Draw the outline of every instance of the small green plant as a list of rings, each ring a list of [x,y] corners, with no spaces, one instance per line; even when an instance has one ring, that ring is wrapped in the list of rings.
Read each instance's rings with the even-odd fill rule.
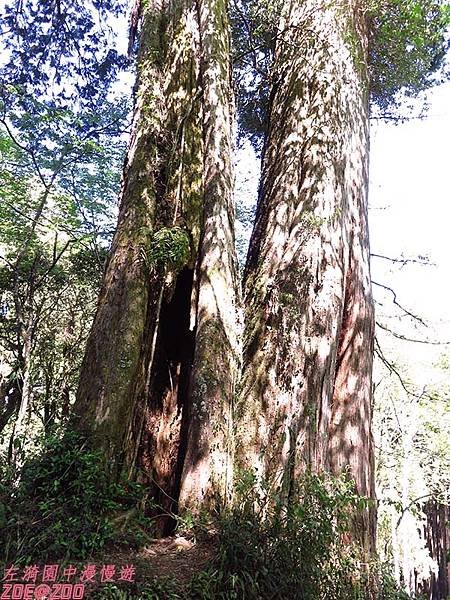
[[[131,597],[130,592],[117,586],[113,584],[107,584],[100,587],[90,593],[90,598],[93,600],[129,600]]]
[[[166,266],[178,270],[188,262],[190,257],[190,239],[186,230],[178,226],[172,227],[164,227],[157,231],[153,236],[147,255],[149,264],[159,266]]]
[[[218,571],[223,574],[223,583],[233,595],[228,597],[256,599],[269,598],[315,600],[319,598],[336,599],[356,598],[356,585],[352,578],[357,570],[357,564],[351,558],[355,550],[346,549],[341,543],[341,536],[350,527],[350,516],[357,499],[350,485],[344,481],[327,479],[308,474],[299,485],[295,496],[288,504],[281,494],[269,496],[256,492],[252,477],[247,476],[239,487],[241,497],[235,509],[222,519],[220,530],[220,550],[218,560]]]
[[[192,564],[192,577],[186,585],[174,578],[153,578],[123,586],[114,584],[100,585],[88,594],[94,600],[326,600],[411,600],[396,585],[387,567],[374,563],[362,568],[357,544],[350,543],[355,512],[365,509],[364,503],[347,479],[305,474],[286,498],[286,491],[259,484],[253,472],[241,472],[236,485],[235,504],[216,518],[212,561],[201,571]],[[143,489],[137,484],[112,484],[104,469],[100,455],[75,433],[67,433],[62,437],[54,437],[46,441],[43,449],[24,465],[19,481],[8,487],[4,478],[0,487],[0,517],[6,533],[6,561],[16,563],[49,559],[85,559],[94,553],[98,556],[107,546],[125,541],[127,547],[146,541],[150,527],[137,507],[143,495]],[[189,516],[180,522],[180,530],[206,534],[211,523]],[[125,514],[127,537],[123,537],[122,526]],[[138,531],[143,532],[144,538],[139,540]]]
[[[359,560],[360,552],[357,543],[350,543],[355,512],[366,509],[368,503],[355,493],[353,484],[346,477],[338,478],[307,474],[300,480],[288,503],[281,489],[276,492],[267,485],[258,485],[254,472],[240,472],[236,484],[236,501],[234,506],[220,516],[218,521],[219,547],[217,555],[209,567],[193,576],[184,597],[199,600],[358,600],[409,600],[407,595],[398,588],[389,573],[389,569],[374,562],[368,565]]]

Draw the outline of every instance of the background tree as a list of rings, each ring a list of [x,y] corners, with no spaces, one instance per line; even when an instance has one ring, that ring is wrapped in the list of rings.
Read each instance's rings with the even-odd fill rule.
[[[5,358],[2,387],[4,406],[2,412],[2,430],[15,415],[10,442],[10,454],[14,445],[22,444],[26,430],[26,423],[33,413],[39,417],[48,431],[69,412],[69,406],[76,384],[80,359],[78,353],[84,342],[86,327],[90,321],[109,237],[120,162],[123,154],[123,144],[107,145],[111,140],[105,132],[111,120],[118,122],[126,119],[126,105],[104,111],[103,123],[96,117],[84,139],[73,138],[71,128],[77,116],[44,103],[29,101],[30,111],[7,112],[7,102],[3,103],[1,142],[1,268],[2,315],[0,324],[2,352]],[[14,91],[7,90],[10,102]]]
[[[377,361],[376,378],[377,382],[375,412],[376,448],[378,493],[380,498],[379,517],[380,521],[379,544],[382,556],[392,559],[396,578],[410,594],[426,591],[436,598],[446,594],[448,586],[446,556],[448,549],[448,539],[446,529],[448,521],[449,459],[448,386],[444,383],[432,383],[445,381],[446,367],[420,365],[421,375],[412,365],[408,367],[399,360],[394,362],[378,351],[381,361]],[[424,368],[430,385],[423,387],[416,379],[422,378]]]
[[[5,402],[1,422],[3,426],[15,415],[10,443],[10,455],[15,442],[17,451],[22,444],[27,423],[33,412],[43,420],[46,430],[68,412],[73,389],[77,381],[80,357],[75,354],[79,344],[83,345],[110,236],[119,168],[124,148],[120,137],[126,127],[127,101],[111,94],[110,86],[127,61],[114,48],[114,36],[106,20],[117,14],[123,4],[58,2],[43,3],[10,1],[3,6],[1,16],[3,61],[1,67],[0,106],[2,203],[1,260],[3,305],[2,330],[7,367],[3,371],[2,392]]]

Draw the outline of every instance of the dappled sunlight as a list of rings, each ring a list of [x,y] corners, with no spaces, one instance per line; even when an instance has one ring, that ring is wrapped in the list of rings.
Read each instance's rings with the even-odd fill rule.
[[[362,495],[373,495],[373,474],[370,455],[371,349],[373,330],[367,232],[367,155],[368,149],[367,100],[364,90],[364,77],[341,30],[354,25],[340,23],[341,15],[329,5],[318,11],[316,5],[290,3],[285,7],[281,35],[275,54],[275,68],[288,69],[276,90],[271,112],[271,121],[262,170],[261,192],[246,267],[246,333],[244,343],[244,373],[240,404],[243,415],[241,445],[254,447],[253,456],[264,456],[266,475],[291,468],[298,472],[307,464],[314,469],[326,467],[337,473],[348,466]]]

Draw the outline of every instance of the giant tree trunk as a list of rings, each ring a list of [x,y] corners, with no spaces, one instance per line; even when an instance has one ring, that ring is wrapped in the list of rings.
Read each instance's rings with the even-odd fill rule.
[[[224,499],[229,461],[229,417],[235,379],[235,319],[234,296],[236,291],[231,186],[228,41],[226,5],[222,0],[177,0],[169,6],[155,1],[142,4],[142,25],[139,55],[139,74],[132,139],[124,175],[119,220],[81,373],[81,379],[75,410],[81,425],[104,451],[118,473],[125,470],[149,484],[152,494],[168,513],[176,509],[179,493],[183,489],[183,505],[212,498],[216,492]]]
[[[364,22],[353,1],[333,3],[291,0],[283,8],[272,73],[271,101],[257,215],[245,271],[245,301],[244,374],[236,420],[238,424],[239,465],[255,469],[261,477],[281,483],[288,497],[297,475],[308,468],[339,473],[348,468],[361,495],[374,497],[371,427],[371,376],[374,321],[369,269],[369,248],[367,222],[368,146],[367,40]],[[366,514],[360,530],[364,545],[373,546],[375,532],[373,516]]]

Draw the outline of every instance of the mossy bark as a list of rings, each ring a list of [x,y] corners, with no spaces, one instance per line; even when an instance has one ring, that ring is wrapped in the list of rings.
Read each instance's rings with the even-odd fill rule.
[[[290,1],[283,7],[272,74],[271,101],[258,209],[245,272],[245,307],[244,370],[236,417],[239,467],[256,469],[260,477],[281,483],[288,497],[298,473],[306,469],[339,473],[348,468],[361,495],[374,497],[371,429],[371,376],[374,321],[369,269],[369,247],[367,225],[368,150],[369,139],[366,67],[367,45],[363,19],[354,2],[323,3],[316,0]],[[375,536],[373,513],[362,524],[364,544],[372,547]],[[362,51],[357,56],[348,42],[349,29],[355,36]]]
[[[209,10],[220,17],[206,30],[201,5],[193,0],[178,0],[168,5],[156,2],[143,4],[133,135],[124,174],[119,220],[83,365],[75,412],[80,424],[102,449],[116,474],[124,472],[147,483],[151,494],[168,515],[177,509],[180,487],[191,490],[200,501],[215,484],[229,448],[224,440],[218,453],[205,449],[212,457],[202,468],[202,489],[190,484],[195,478],[190,469],[197,461],[192,451],[207,424],[229,413],[235,370],[233,360],[222,361],[235,332],[234,320],[235,268],[231,189],[228,48],[221,40],[214,51],[210,45],[214,35],[227,40],[226,10],[222,0],[210,3]],[[183,249],[166,248],[171,239],[182,239]],[[205,421],[200,423],[194,406],[203,405]],[[210,294],[215,294],[216,304],[209,305]],[[189,466],[183,471],[187,452]],[[181,256],[183,261],[173,261],[174,256]],[[218,397],[219,386],[224,399]],[[178,234],[171,237],[170,228]]]
[[[165,39],[162,31],[164,11],[154,6],[155,16],[144,21],[138,59],[139,65],[138,85],[134,111],[132,136],[124,170],[118,222],[106,268],[96,314],[89,338],[83,363],[74,414],[83,429],[92,435],[94,443],[102,448],[113,471],[119,472],[123,464],[129,460],[129,448],[124,447],[124,428],[131,418],[139,382],[142,377],[141,352],[146,339],[144,333],[149,308],[157,305],[154,288],[162,285],[161,279],[151,274],[145,259],[145,249],[149,247],[156,224],[158,206],[164,189],[163,172],[167,151],[165,88],[163,67]]]

